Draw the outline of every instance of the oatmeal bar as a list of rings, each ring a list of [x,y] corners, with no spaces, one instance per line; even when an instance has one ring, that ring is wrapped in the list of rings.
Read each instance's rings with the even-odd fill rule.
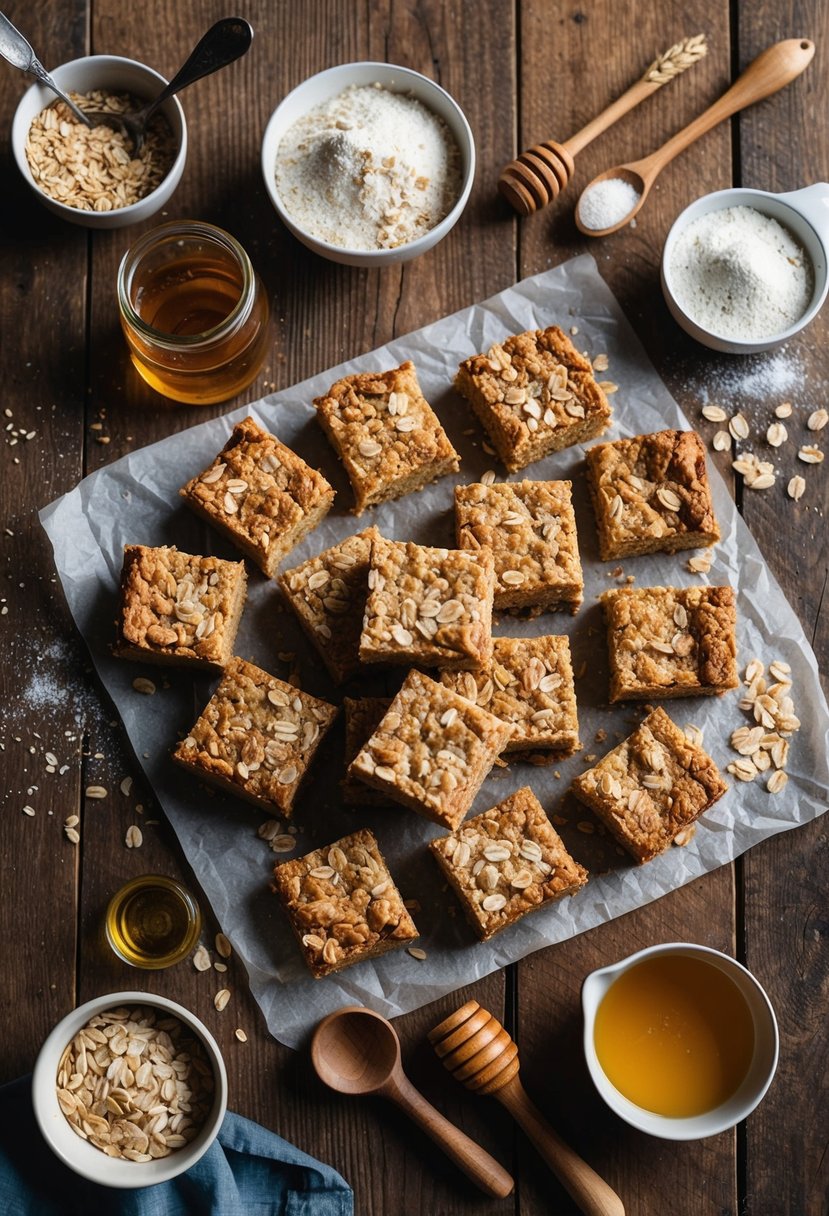
[[[537,612],[566,608],[576,612],[583,601],[583,577],[579,555],[570,481],[525,481],[487,485],[476,483],[455,487],[455,502],[457,542],[460,549],[475,552],[487,547],[492,550],[495,564],[494,610],[533,609]]]
[[[692,824],[723,795],[728,788],[711,757],[700,747],[690,742],[683,732],[660,706],[652,711],[633,734],[606,755],[593,767],[575,778],[571,790],[592,810],[624,848],[640,863],[646,862],[667,849],[680,831]]]
[[[576,892],[587,882],[588,872],[571,857],[534,794],[525,786],[489,810],[465,822],[452,834],[433,840],[429,847],[459,899],[469,922],[481,940],[485,941],[532,910]]]
[[[739,684],[736,662],[736,612],[734,591],[728,586],[692,587],[681,589],[669,587],[621,588],[608,591],[601,596],[606,620],[610,668],[610,700],[651,699],[686,696],[719,695]]]
[[[332,845],[275,866],[273,886],[302,949],[303,956],[313,976],[319,978],[412,942],[418,937],[418,932],[395,885],[372,832],[362,829],[337,841]]]
[[[179,490],[186,503],[262,569],[268,577],[273,577],[280,562],[325,516],[331,508],[335,492],[323,476],[272,435],[260,428],[250,417],[236,424],[227,443],[209,467]]]
[[[302,628],[319,653],[333,679],[341,683],[359,668],[359,644],[368,589],[368,575],[372,542],[380,538],[377,528],[370,527],[281,574],[279,583]]]
[[[442,672],[441,682],[514,727],[504,749],[506,753],[549,750],[565,757],[579,748],[578,721],[569,641],[567,637],[547,635],[533,638],[493,638],[493,661],[481,672]]]
[[[384,372],[354,374],[337,381],[325,396],[314,400],[318,419],[344,466],[355,494],[354,514],[360,515],[366,507],[405,495],[459,468],[459,458],[433,410],[423,397],[413,363],[406,361],[400,367]]]
[[[140,545],[125,546],[121,577],[116,640],[113,651],[119,657],[153,663],[222,669],[232,656],[234,643],[245,600],[247,579],[244,563],[186,554],[173,547],[152,548]]]
[[[219,686],[189,734],[173,751],[173,759],[198,777],[251,802],[264,811],[290,817],[296,794],[307,768],[337,714],[337,708],[306,693],[237,657],[228,663]]]
[[[560,328],[553,326],[543,330],[529,331],[494,344],[486,354],[475,355],[461,363],[454,382],[459,393],[466,398],[489,435],[498,456],[511,473],[554,452],[603,434],[613,415],[605,394],[594,378],[590,362],[580,354]]]
[[[359,651],[360,661],[478,670],[488,662],[492,652],[491,623],[495,566],[490,549],[482,549],[473,556],[463,551],[426,547],[409,542],[395,542],[379,537],[372,543],[369,587]]]
[[[344,697],[343,704],[345,723],[345,765],[347,769],[374,732],[391,704],[391,698],[375,697],[364,697],[356,698]],[[347,773],[340,783],[343,802],[348,806],[389,805],[389,799],[377,790],[371,788],[362,781]]]
[[[667,430],[594,446],[586,452],[588,482],[597,522],[600,556],[604,560],[709,546],[718,542],[720,535],[714,512],[706,466],[704,445],[696,432]]]
[[[418,671],[412,669],[381,722],[348,769],[349,775],[386,794],[388,798],[450,829],[456,828],[471,806],[482,783],[514,728]]]

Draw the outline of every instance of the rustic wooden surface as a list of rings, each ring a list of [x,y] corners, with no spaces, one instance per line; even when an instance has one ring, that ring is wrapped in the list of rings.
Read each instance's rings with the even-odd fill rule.
[[[307,1059],[270,1039],[238,965],[230,965],[231,1008],[215,1013],[210,980],[186,964],[147,979],[119,964],[101,942],[101,916],[110,892],[129,877],[154,869],[195,881],[174,837],[138,780],[129,750],[68,618],[36,511],[95,467],[228,407],[205,411],[164,407],[128,366],[117,323],[114,288],[116,264],[136,230],[94,234],[61,223],[31,201],[12,164],[7,135],[24,79],[0,63],[0,115],[4,188],[0,197],[0,378],[5,428],[0,496],[0,734],[3,795],[0,904],[7,965],[2,1070],[4,1080],[29,1070],[45,1033],[78,1001],[135,983],[174,997],[195,1010],[217,1034],[229,1066],[232,1106],[339,1168],[353,1185],[357,1214],[572,1213],[574,1207],[497,1105],[451,1084],[423,1040],[427,1030],[470,994],[492,1010],[519,1039],[526,1085],[550,1119],[620,1193],[631,1216],[814,1216],[827,1210],[829,925],[826,900],[829,854],[824,820],[767,841],[742,859],[639,911],[565,943],[398,1021],[405,1063],[427,1096],[513,1171],[516,1195],[502,1202],[484,1200],[401,1116],[372,1102],[337,1098],[312,1078]],[[664,173],[634,228],[589,247],[670,388],[692,419],[705,399],[740,406],[763,430],[780,400],[824,405],[829,368],[825,317],[778,354],[745,361],[707,353],[682,335],[666,314],[657,282],[660,247],[675,214],[699,194],[735,183],[781,191],[829,178],[829,19],[820,0],[784,7],[755,0],[692,0],[625,6],[609,0],[490,0],[298,4],[240,0],[234,10],[252,20],[257,38],[247,59],[187,92],[191,150],[183,182],[167,209],[170,218],[195,216],[230,228],[248,249],[269,288],[276,318],[272,359],[239,404],[348,358],[585,250],[571,219],[576,193],[596,172],[653,149],[708,104],[763,47],[781,37],[809,36],[818,44],[814,64],[790,89],[714,131]],[[338,267],[312,257],[281,228],[261,187],[258,144],[269,113],[287,91],[316,70],[355,59],[389,59],[436,77],[463,105],[476,137],[480,167],[469,208],[449,239],[420,261],[378,274]],[[591,1088],[579,1047],[578,987],[587,971],[649,943],[690,939],[738,954],[765,984],[782,1028],[780,1071],[764,1104],[736,1133],[681,1145],[646,1138],[608,1114]],[[221,6],[79,0],[7,0],[5,12],[29,37],[48,67],[88,52],[113,52],[142,59],[169,76]],[[627,117],[578,157],[574,186],[554,208],[519,223],[493,191],[497,173],[519,148],[550,136],[565,139],[629,85],[658,49],[703,29],[710,39],[709,57]],[[738,502],[821,658],[827,654],[827,477],[809,468],[807,495],[795,506],[780,488],[798,468],[792,441],[776,455],[784,473],[773,492],[738,495]],[[65,840],[62,820],[73,811],[81,816],[81,846]],[[132,821],[144,825],[144,847],[128,852],[123,835]],[[85,801],[82,791],[93,782],[109,789],[104,801]],[[46,751],[55,752],[63,772],[46,774]],[[129,797],[118,792],[125,775],[137,777]]]

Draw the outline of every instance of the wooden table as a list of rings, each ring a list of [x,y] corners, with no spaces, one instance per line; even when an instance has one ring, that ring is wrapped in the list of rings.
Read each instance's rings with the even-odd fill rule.
[[[429,1098],[505,1163],[517,1179],[516,1195],[502,1202],[484,1200],[404,1119],[377,1104],[337,1098],[313,1078],[307,1059],[270,1039],[238,963],[230,965],[231,1007],[217,1015],[210,981],[187,964],[154,975],[131,973],[100,944],[102,913],[110,893],[127,878],[154,869],[195,881],[169,827],[154,806],[66,612],[36,510],[102,464],[225,409],[169,408],[130,369],[118,327],[114,286],[117,263],[136,230],[91,234],[53,219],[34,202],[12,166],[7,133],[24,80],[2,64],[0,82],[3,152],[0,378],[5,425],[0,546],[2,690],[2,935],[6,956],[2,1070],[5,1079],[28,1071],[47,1030],[75,1004],[103,992],[141,984],[188,1004],[214,1030],[226,1054],[232,1106],[339,1168],[353,1185],[358,1214],[571,1213],[574,1207],[497,1104],[475,1098],[448,1080],[424,1043],[425,1031],[470,995],[502,1019],[519,1041],[527,1084],[553,1123],[616,1188],[633,1216],[725,1214],[812,1216],[827,1210],[827,1032],[829,850],[824,820],[772,838],[741,859],[658,902],[527,960],[398,1021],[407,1067]],[[494,192],[496,175],[520,145],[573,133],[632,82],[654,55],[685,35],[706,31],[711,53],[578,157],[576,190],[601,169],[648,153],[720,94],[740,69],[778,37],[809,36],[818,46],[813,66],[787,90],[711,133],[664,173],[635,227],[590,248],[670,388],[692,419],[704,400],[741,405],[761,434],[780,400],[822,406],[829,369],[826,315],[780,352],[750,361],[709,354],[684,337],[668,317],[657,282],[660,246],[676,213],[701,193],[735,184],[785,191],[829,176],[828,9],[818,0],[802,0],[793,16],[759,0],[657,0],[649,5],[494,0],[365,4],[240,0],[235,7],[257,30],[248,58],[185,94],[191,141],[185,177],[167,210],[170,218],[195,216],[227,227],[243,242],[268,285],[276,319],[272,357],[239,405],[393,338],[585,250],[572,219],[575,190],[547,212],[520,223]],[[379,274],[338,267],[310,255],[281,228],[262,189],[258,160],[261,134],[271,110],[291,87],[332,63],[385,58],[436,77],[464,106],[478,143],[479,173],[467,212],[448,240],[420,261]],[[650,1140],[609,1115],[591,1087],[580,1051],[579,987],[587,971],[645,945],[680,938],[737,954],[766,986],[781,1021],[781,1061],[775,1084],[759,1110],[736,1131],[688,1145]],[[170,75],[223,5],[8,0],[5,9],[50,66],[93,51],[131,55]],[[807,495],[796,505],[782,489],[799,466],[793,439],[774,456],[783,473],[773,491],[733,493],[820,656],[827,651],[827,477],[809,466]],[[62,822],[72,812],[82,817],[80,847],[65,839]],[[127,851],[124,831],[134,821],[143,824],[144,848]],[[110,791],[101,802],[84,799],[92,783]],[[118,790],[130,774],[136,782],[128,796]],[[730,478],[728,454],[714,458]],[[61,771],[46,772],[51,751]]]

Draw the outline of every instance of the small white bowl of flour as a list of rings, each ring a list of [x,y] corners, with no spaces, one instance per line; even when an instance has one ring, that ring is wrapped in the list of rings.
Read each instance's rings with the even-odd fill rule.
[[[728,353],[749,354],[774,349],[805,327],[819,311],[827,295],[827,243],[829,239],[829,185],[821,183],[794,192],[777,195],[757,190],[737,188],[720,191],[697,200],[681,213],[669,232],[663,252],[661,270],[663,293],[672,316],[685,331],[709,348]]]
[[[270,199],[286,227],[311,250],[331,260],[355,266],[374,267],[411,260],[436,245],[457,222],[467,202],[474,178],[475,150],[471,129],[461,109],[445,90],[416,71],[383,63],[365,62],[337,66],[311,77],[286,96],[271,116],[262,141],[262,173]]]

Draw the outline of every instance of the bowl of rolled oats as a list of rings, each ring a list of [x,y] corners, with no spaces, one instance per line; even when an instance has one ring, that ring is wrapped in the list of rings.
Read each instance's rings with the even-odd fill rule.
[[[193,1166],[212,1144],[224,1119],[227,1103],[227,1075],[219,1047],[208,1029],[186,1008],[166,998],[142,992],[119,992],[90,1000],[67,1015],[51,1032],[38,1055],[32,1081],[33,1106],[39,1127],[51,1150],[72,1170],[91,1181],[116,1188],[142,1187],[169,1180]]]
[[[130,140],[122,132],[103,125],[87,128],[45,85],[35,84],[24,94],[17,107],[12,126],[12,151],[21,174],[46,208],[69,222],[92,228],[118,228],[147,219],[167,203],[181,179],[187,154],[187,129],[183,110],[176,96],[168,99],[153,116],[142,152],[136,156]],[[51,75],[82,110],[120,113],[138,108],[157,95],[168,82],[157,72],[140,62],[112,55],[97,55],[75,60],[56,68]]]

